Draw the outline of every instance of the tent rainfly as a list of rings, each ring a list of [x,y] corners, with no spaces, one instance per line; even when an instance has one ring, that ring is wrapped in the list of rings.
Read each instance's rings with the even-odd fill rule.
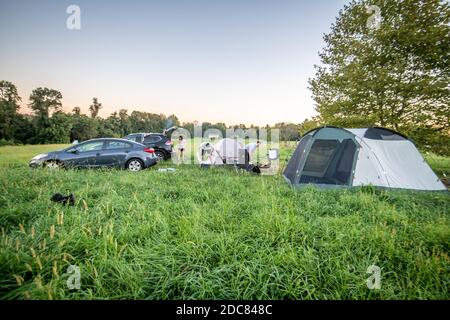
[[[283,173],[284,178],[293,186],[300,186],[306,184],[315,184],[321,186],[357,186],[370,185],[389,188],[395,188],[419,190],[447,190],[444,185],[430,168],[415,146],[408,138],[397,132],[387,129],[378,127],[355,129],[346,129],[334,127],[320,127],[307,132],[300,140],[294,153]]]

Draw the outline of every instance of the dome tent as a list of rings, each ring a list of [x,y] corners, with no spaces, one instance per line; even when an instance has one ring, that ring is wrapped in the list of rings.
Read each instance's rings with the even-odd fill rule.
[[[413,143],[406,137],[392,130],[378,127],[355,129],[346,129],[334,127],[322,127],[311,130],[302,136],[292,157],[283,173],[284,178],[293,186],[298,186],[311,183],[321,186],[357,186],[370,185],[382,187],[421,190],[447,190],[425,161]]]

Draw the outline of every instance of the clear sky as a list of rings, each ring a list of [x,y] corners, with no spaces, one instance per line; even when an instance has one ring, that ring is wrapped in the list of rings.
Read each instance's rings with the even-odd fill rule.
[[[331,24],[347,0],[160,0],[156,1],[42,0],[0,0],[0,79],[16,83],[25,107],[32,90],[40,85],[62,91],[64,110],[69,111],[77,105],[86,113],[93,97],[98,97],[104,107],[99,115],[105,116],[121,108],[176,115],[183,121],[224,122],[228,124],[251,123],[261,125],[279,122],[299,122],[315,113],[307,81],[314,73],[313,64],[319,64],[318,52],[324,45],[322,35],[330,31]],[[67,8],[71,3],[81,7],[81,30],[70,30],[66,28]]]

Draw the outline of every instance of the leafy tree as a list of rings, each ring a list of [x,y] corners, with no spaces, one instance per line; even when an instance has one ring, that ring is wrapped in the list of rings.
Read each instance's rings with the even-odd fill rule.
[[[169,116],[168,116],[165,124],[165,128],[169,128],[175,126],[179,126],[180,124],[180,122],[177,116],[173,114]]]
[[[35,123],[37,134],[35,141],[38,143],[42,143],[53,142],[54,135],[51,133],[53,130],[50,128],[53,124],[50,119],[50,114],[55,112],[61,111],[62,105],[61,103],[62,95],[59,91],[53,89],[45,88],[40,87],[32,91],[29,99],[30,101],[29,107],[31,108],[36,116],[35,119]]]
[[[59,110],[52,114],[52,116],[48,118],[45,126],[37,128],[37,133],[36,137],[32,141],[35,143],[68,143],[69,141],[71,125],[71,116]]]
[[[206,130],[207,130],[212,127],[212,124],[209,122],[204,122],[200,125],[202,125],[202,134],[204,134]]]
[[[33,116],[29,115],[17,114],[14,118],[13,122],[14,132],[14,142],[16,143],[20,142],[21,143],[31,143],[36,142],[35,138],[37,133],[36,128],[33,124],[34,121]]]
[[[15,129],[15,119],[18,115],[17,112],[19,109],[19,104],[17,104],[21,101],[21,97],[18,94],[16,86],[12,83],[7,81],[2,80],[0,83],[0,139],[10,140],[14,139]]]
[[[117,112],[113,112],[109,117],[103,120],[104,119],[99,119],[99,125],[98,132],[99,136],[104,137],[120,137],[121,135],[119,131],[120,131],[120,119],[118,116]]]
[[[102,107],[102,104],[97,101],[99,100],[95,97],[94,96],[92,104],[89,106],[89,110],[92,118],[96,118],[98,116],[99,112]]]
[[[311,130],[321,126],[321,121],[319,117],[313,117],[310,119],[305,119],[299,126],[299,131],[300,135],[302,135]]]
[[[299,125],[291,123],[287,123],[281,122],[283,123],[278,123],[273,127],[280,130],[280,140],[283,141],[293,141],[298,140],[299,136],[300,136]]]
[[[48,121],[51,111],[55,112],[61,110],[62,106],[61,102],[62,94],[58,91],[53,89],[45,88],[38,88],[33,91],[29,98],[30,102],[29,106],[34,112],[40,121],[44,122],[44,123]]]
[[[342,9],[332,27],[331,33],[324,36],[326,46],[320,54],[322,65],[316,67],[316,76],[310,80],[310,85],[316,105],[316,109],[325,123],[343,126],[368,126],[379,125],[402,131],[421,141],[423,146],[439,136],[449,144],[450,128],[449,82],[450,68],[450,7],[448,2],[437,0],[354,0]],[[374,13],[368,10],[368,5],[375,5],[380,8],[381,16],[379,27],[372,27],[368,24]]]
[[[211,128],[214,128],[220,130],[222,132],[222,136],[225,137],[226,137],[226,128],[227,128],[225,123],[216,123],[212,125],[211,124]]]
[[[50,119],[50,123],[49,127],[45,128],[45,138],[46,138],[44,142],[49,143],[70,143],[70,132],[72,124],[71,116],[59,110],[54,113]]]
[[[80,116],[81,115],[81,111],[80,107],[74,107],[72,111],[74,115]]]
[[[70,141],[78,140],[79,141],[83,141],[88,140],[94,138],[98,136],[98,132],[99,124],[97,119],[93,119],[88,117],[89,116],[78,114],[72,115],[72,125],[70,131]]]
[[[133,111],[129,118],[131,127],[133,132],[162,132],[166,126],[167,120],[165,116],[161,114],[157,114],[137,111]]]
[[[191,137],[194,137],[194,123],[192,122],[185,122],[183,123],[182,123],[181,127],[185,129],[189,132]]]
[[[131,121],[130,121],[127,109],[120,109],[118,114],[119,120],[119,127],[118,129],[120,136],[124,136],[130,133],[132,133],[131,132],[133,128],[131,126]]]

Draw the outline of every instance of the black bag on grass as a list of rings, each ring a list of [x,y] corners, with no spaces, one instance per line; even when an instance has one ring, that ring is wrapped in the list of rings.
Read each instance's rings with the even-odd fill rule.
[[[68,205],[73,206],[75,203],[75,198],[73,194],[71,193],[70,195],[66,196],[60,193],[56,193],[51,197],[51,201],[63,204],[64,205]]]

